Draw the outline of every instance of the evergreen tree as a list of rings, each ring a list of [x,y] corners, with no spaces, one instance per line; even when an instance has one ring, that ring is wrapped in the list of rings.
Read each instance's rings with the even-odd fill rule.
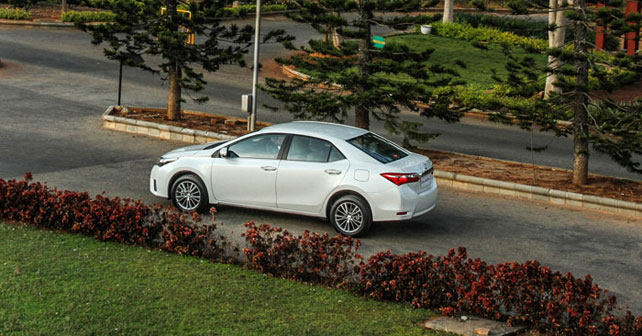
[[[80,24],[81,29],[92,33],[92,44],[106,43],[104,51],[106,58],[116,59],[150,72],[163,74],[169,83],[169,90],[167,108],[167,119],[172,120],[180,119],[182,94],[183,89],[196,92],[202,90],[206,82],[203,78],[203,71],[213,72],[218,70],[221,64],[237,64],[244,66],[243,56],[250,46],[253,35],[253,27],[247,26],[240,28],[235,25],[222,25],[220,21],[226,1],[220,0],[196,1],[185,3],[174,0],[111,0],[103,5],[116,14],[115,22],[95,26]],[[284,31],[273,31],[265,36],[264,41],[274,38],[282,38]],[[192,32],[196,35],[196,43],[192,44],[185,43]],[[207,97],[195,97],[194,102],[206,102]],[[160,62],[150,61],[149,56],[160,57]],[[179,11],[179,7],[192,13],[191,18],[184,12]]]
[[[599,9],[585,0],[574,0],[573,5],[556,8],[546,7],[542,2],[532,1],[512,2],[513,8],[520,14],[526,13],[529,8],[545,8],[549,10],[563,10],[573,37],[563,45],[549,49],[548,54],[559,61],[554,66],[544,69],[541,73],[556,76],[553,85],[557,88],[550,95],[537,100],[529,108],[509,111],[518,118],[522,127],[527,129],[538,126],[544,131],[551,131],[560,136],[572,136],[574,145],[573,184],[584,185],[588,180],[589,146],[610,156],[614,161],[633,172],[642,173],[642,165],[639,160],[642,150],[642,102],[617,103],[592,94],[597,89],[612,91],[620,83],[616,73],[623,70],[638,80],[642,71],[641,55],[628,56],[621,52],[595,51],[593,40],[597,27],[605,27],[606,38],[622,37],[625,33],[640,29],[640,14],[625,16],[623,0],[606,0],[607,7]],[[512,58],[507,67],[510,73],[506,81],[507,85],[513,88],[512,94],[516,96],[533,96],[533,83],[541,79],[532,58]],[[547,29],[554,30],[560,27],[552,25]],[[563,122],[558,121],[569,121],[570,125]]]
[[[290,57],[275,59],[282,65],[295,66],[297,70],[309,74],[308,80],[296,79],[285,81],[267,77],[263,90],[284,103],[285,108],[297,118],[345,122],[349,114],[354,111],[355,126],[369,130],[371,118],[384,121],[386,129],[395,134],[404,133],[404,144],[409,145],[411,140],[422,141],[430,139],[435,134],[425,134],[418,131],[421,124],[402,120],[400,113],[403,108],[428,117],[436,117],[449,121],[458,121],[461,115],[448,109],[450,98],[448,94],[438,96],[432,93],[435,87],[446,86],[457,81],[456,70],[440,65],[428,65],[426,62],[434,50],[412,51],[404,45],[387,42],[384,48],[375,48],[372,41],[372,26],[384,26],[399,31],[421,24],[439,20],[440,16],[410,16],[409,12],[420,8],[423,2],[416,0],[295,0],[291,2],[299,11],[289,16],[296,21],[308,24],[323,36],[334,35],[340,38],[312,40],[305,46],[299,48],[289,47],[299,52]],[[430,103],[428,108],[418,108],[417,102]],[[398,15],[388,15],[394,11]]]

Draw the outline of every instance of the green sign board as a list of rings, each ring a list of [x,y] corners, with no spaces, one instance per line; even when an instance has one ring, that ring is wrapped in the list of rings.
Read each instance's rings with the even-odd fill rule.
[[[373,36],[372,43],[373,41],[374,47],[379,48],[384,48],[385,44],[385,38],[380,36]]]

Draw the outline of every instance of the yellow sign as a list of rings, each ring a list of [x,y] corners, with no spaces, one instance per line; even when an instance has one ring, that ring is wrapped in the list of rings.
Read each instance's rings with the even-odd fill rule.
[[[194,45],[195,43],[195,33],[191,32],[190,30],[186,28],[181,26],[182,27],[179,27],[180,31],[187,34],[186,40],[186,44]],[[191,11],[178,9],[176,11],[181,14],[185,16],[190,20],[192,19],[192,15]],[[161,15],[164,15],[166,11],[166,7],[162,7],[161,10]]]

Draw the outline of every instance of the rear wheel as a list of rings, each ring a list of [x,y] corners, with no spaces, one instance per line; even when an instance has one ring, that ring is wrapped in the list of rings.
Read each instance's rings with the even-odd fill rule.
[[[206,188],[197,176],[191,174],[182,176],[175,181],[172,187],[172,199],[173,203],[179,210],[188,212],[195,211],[202,213],[206,212],[209,206],[209,202]]]
[[[336,200],[332,206],[330,213],[330,220],[336,231],[344,235],[356,237],[363,235],[370,229],[372,222],[372,216],[369,208],[365,200],[360,197],[353,195],[347,195]]]

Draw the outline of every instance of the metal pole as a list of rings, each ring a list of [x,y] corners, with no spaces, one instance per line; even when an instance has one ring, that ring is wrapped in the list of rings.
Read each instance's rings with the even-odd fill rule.
[[[119,69],[119,73],[118,92],[118,106],[121,106],[121,97],[122,79],[122,75],[123,63],[122,58],[119,63],[120,64]]]
[[[257,111],[257,84],[258,80],[259,60],[260,27],[261,0],[256,0],[256,14],[255,29],[254,50],[253,73],[252,98],[252,106],[250,118],[248,122],[248,130],[253,131],[255,130]]]

